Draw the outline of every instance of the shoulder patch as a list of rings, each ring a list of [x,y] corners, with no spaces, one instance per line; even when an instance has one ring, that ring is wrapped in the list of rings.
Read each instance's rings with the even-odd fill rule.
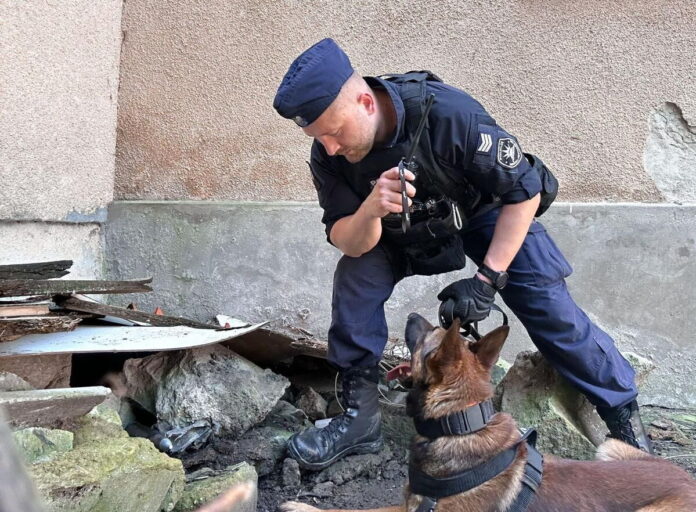
[[[477,152],[482,153],[489,153],[492,146],[492,139],[491,134],[483,132],[479,133],[479,143],[477,148]]]
[[[497,162],[502,166],[508,169],[515,168],[521,161],[523,155],[519,145],[515,139],[508,137],[498,139],[497,156]]]

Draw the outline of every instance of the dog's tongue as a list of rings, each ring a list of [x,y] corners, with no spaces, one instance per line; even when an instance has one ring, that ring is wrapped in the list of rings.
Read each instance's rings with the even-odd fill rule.
[[[386,380],[389,381],[395,380],[401,378],[407,377],[410,375],[411,371],[410,363],[404,362],[395,367],[387,372],[386,376]]]

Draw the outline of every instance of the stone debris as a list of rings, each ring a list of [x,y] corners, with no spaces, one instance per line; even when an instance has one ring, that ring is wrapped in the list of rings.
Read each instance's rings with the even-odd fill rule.
[[[55,429],[49,429],[37,427],[31,427],[19,430],[12,433],[13,440],[24,460],[28,464],[33,464],[39,462],[48,462],[62,453],[68,452],[73,449],[73,443],[74,433],[65,430]]]
[[[593,459],[596,447],[604,441],[607,433],[605,425],[597,414],[593,405],[554,370],[539,352],[521,352],[497,387],[494,403],[497,409],[511,414],[522,428],[535,427],[539,435],[537,447],[542,451],[562,457],[578,459]],[[644,382],[654,365],[649,361],[634,354],[625,354],[636,368],[638,384]]]
[[[309,386],[301,391],[296,401],[297,407],[303,411],[310,420],[322,419],[327,417],[327,401],[318,393]]]
[[[30,426],[47,426],[55,422],[81,416],[87,413],[97,405],[103,402],[112,392],[107,388],[99,386],[92,387],[52,389],[0,392],[0,405],[6,412],[10,425],[15,427]]]
[[[301,484],[301,471],[298,462],[291,458],[286,458],[283,462],[281,473],[281,477],[283,486],[288,489],[299,489]]]
[[[249,499],[237,504],[234,508],[229,509],[229,512],[255,512],[257,497],[257,475],[253,465],[242,463],[204,479],[195,480],[186,484],[182,495],[172,512],[193,512],[202,506],[212,501],[228,489],[240,483],[248,483],[252,484],[254,491]]]
[[[215,432],[232,436],[239,436],[264,419],[283,395],[290,382],[285,377],[260,368],[220,344],[182,351],[160,353],[141,359],[128,360],[124,367],[128,395],[146,409],[173,427],[189,425],[202,419],[207,420]]]
[[[31,385],[23,379],[13,373],[8,372],[0,371],[0,392],[9,391],[25,391],[33,389]]]
[[[184,472],[180,461],[162,454],[147,440],[129,437],[120,425],[120,420],[114,412],[104,408],[98,408],[77,421],[72,431],[74,438],[74,449],[55,454],[49,461],[30,464],[28,470],[48,511],[72,510],[77,511],[99,510],[105,512],[158,512],[162,510],[172,510],[182,493],[184,486]]]

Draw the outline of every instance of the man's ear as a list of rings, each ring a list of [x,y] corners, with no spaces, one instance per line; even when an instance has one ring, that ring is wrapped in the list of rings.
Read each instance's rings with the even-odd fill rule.
[[[373,93],[361,92],[357,99],[359,104],[363,106],[368,114],[372,114],[376,112],[376,99]]]
[[[497,328],[484,336],[477,342],[469,345],[469,349],[473,352],[484,367],[491,368],[496,362],[502,349],[504,343],[509,333],[509,326],[505,325]]]
[[[462,351],[465,346],[465,342],[461,339],[460,332],[460,320],[456,318],[445,334],[441,342],[428,359],[428,365],[432,372],[436,374],[443,374],[439,370],[459,361],[462,357]]]

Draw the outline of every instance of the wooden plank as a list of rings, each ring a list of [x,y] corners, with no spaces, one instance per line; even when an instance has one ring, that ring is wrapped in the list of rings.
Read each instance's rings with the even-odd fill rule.
[[[0,317],[10,317],[31,316],[46,315],[50,312],[48,303],[20,304],[0,304]]]
[[[111,393],[110,389],[102,386],[70,388],[59,388],[39,390],[0,392],[0,405],[5,411],[8,423],[13,427],[49,426],[56,421],[82,416],[104,401]]]
[[[56,297],[56,304],[67,310],[91,313],[100,315],[111,316],[138,322],[144,322],[154,326],[174,326],[181,325],[198,328],[213,329],[220,329],[220,326],[212,324],[207,324],[180,317],[157,315],[147,313],[130,309],[112,306],[96,302],[83,300],[76,297]]]
[[[290,346],[301,354],[324,359],[328,358],[328,343],[320,340],[312,339],[299,339],[291,342]]]
[[[237,337],[260,328],[267,322],[264,322],[247,327],[226,330],[198,329],[185,326],[158,327],[89,326],[82,324],[72,331],[47,334],[29,334],[15,341],[0,343],[0,357],[7,356],[76,353],[123,352],[145,352],[165,350],[178,350],[217,343]]]
[[[69,273],[69,269],[72,265],[74,261],[68,260],[53,261],[24,264],[0,265],[0,279],[48,279],[61,277]]]
[[[146,284],[151,282],[153,278],[147,278],[138,280],[118,281],[78,280],[0,280],[0,297],[12,297],[28,295],[69,295],[75,293],[104,294],[117,293],[130,293],[149,292],[153,289]]]
[[[58,316],[33,316],[10,318],[0,318],[0,342],[7,341],[12,341],[13,337],[31,334],[62,332],[73,330],[82,319],[78,317],[57,315]]]

